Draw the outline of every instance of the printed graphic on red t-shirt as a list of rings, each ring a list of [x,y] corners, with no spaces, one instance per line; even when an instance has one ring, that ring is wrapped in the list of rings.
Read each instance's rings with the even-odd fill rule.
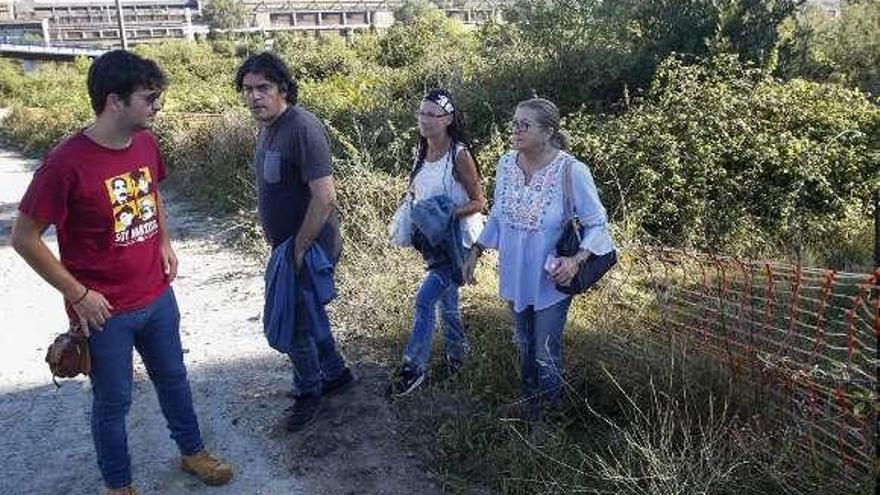
[[[112,205],[114,218],[115,245],[120,246],[127,246],[148,240],[158,233],[159,225],[156,216],[156,198],[150,174],[149,167],[144,166],[133,172],[112,177],[105,181],[109,199]]]
[[[114,314],[145,307],[165,290],[169,283],[162,269],[161,230],[158,208],[160,195],[158,185],[165,177],[165,169],[154,137],[146,130],[133,135],[131,145],[121,150],[102,147],[82,133],[78,133],[61,143],[49,153],[34,177],[19,205],[21,212],[40,222],[55,225],[61,263],[81,283],[93,291],[103,294],[113,307]],[[68,307],[69,314],[75,319],[72,309]]]

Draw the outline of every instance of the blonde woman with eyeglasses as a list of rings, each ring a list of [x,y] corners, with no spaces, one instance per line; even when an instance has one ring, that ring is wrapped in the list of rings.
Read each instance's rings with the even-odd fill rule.
[[[488,220],[465,265],[465,277],[471,282],[478,257],[487,249],[497,250],[499,258],[499,296],[507,302],[515,323],[515,341],[519,352],[521,379],[521,399],[499,411],[502,417],[529,420],[538,420],[545,409],[560,407],[562,397],[562,335],[572,297],[557,290],[556,285],[568,285],[591,254],[603,255],[615,249],[608,231],[606,215],[588,166],[566,152],[568,141],[560,129],[559,110],[547,99],[534,98],[521,102],[517,107],[511,125],[513,150],[501,157],[497,167],[493,206]],[[555,246],[563,231],[565,217],[563,182],[566,162],[571,172],[573,204],[585,229],[578,254],[568,257],[556,257]]]

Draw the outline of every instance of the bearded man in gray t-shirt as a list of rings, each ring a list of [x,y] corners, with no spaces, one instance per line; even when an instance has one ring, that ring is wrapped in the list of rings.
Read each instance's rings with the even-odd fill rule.
[[[265,52],[250,56],[238,70],[235,79],[236,87],[260,128],[253,161],[258,199],[258,213],[267,240],[274,249],[289,239],[293,239],[293,264],[297,273],[296,288],[301,292],[314,288],[307,270],[301,270],[306,252],[315,243],[334,265],[341,253],[341,245],[329,140],[323,125],[314,115],[297,104],[297,84],[285,63],[275,54]],[[297,298],[296,319],[290,356],[294,370],[294,404],[288,411],[286,426],[289,431],[299,430],[315,418],[322,395],[343,390],[354,381],[352,374],[337,350],[324,306],[306,308],[301,293]]]

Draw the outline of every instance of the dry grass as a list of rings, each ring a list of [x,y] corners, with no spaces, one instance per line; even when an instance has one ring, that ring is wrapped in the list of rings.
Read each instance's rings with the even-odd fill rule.
[[[839,472],[814,463],[794,447],[797,433],[763,423],[761,401],[713,362],[691,352],[684,343],[650,331],[659,319],[650,289],[626,255],[602,288],[576,300],[565,335],[566,382],[569,400],[564,409],[533,428],[495,420],[494,408],[516,398],[518,388],[517,365],[509,313],[497,297],[496,274],[491,258],[480,266],[477,286],[463,289],[462,307],[473,354],[460,375],[443,378],[439,361],[433,362],[434,380],[421,394],[396,404],[398,416],[413,445],[450,493],[470,493],[485,485],[512,494],[610,493],[640,495],[707,494],[872,493],[871,487],[838,487]],[[387,242],[386,225],[403,194],[405,179],[341,162],[337,179],[346,250],[339,268],[340,297],[330,310],[358,360],[397,364],[411,325],[413,297],[423,274],[420,259],[413,251],[394,248]],[[254,222],[250,158],[254,134],[252,125],[239,114],[208,118],[166,117],[157,128],[180,191],[215,211],[226,212],[244,245],[259,252],[262,242]]]
[[[781,493],[844,493],[836,484],[837,474],[810,463],[794,446],[796,432],[776,429],[761,421],[762,403],[710,360],[693,354],[686,344],[648,330],[660,321],[651,291],[637,265],[626,257],[600,290],[575,300],[565,338],[568,402],[564,410],[539,427],[528,429],[495,420],[493,410],[516,397],[518,389],[517,363],[508,311],[497,297],[497,277],[491,256],[480,265],[478,286],[463,288],[462,309],[472,344],[472,357],[461,375],[444,378],[439,348],[434,354],[432,385],[416,397],[396,404],[400,420],[410,434],[413,448],[420,452],[449,492],[470,493],[483,484],[508,493],[615,493],[636,495]],[[339,269],[340,298],[330,309],[358,359],[392,365],[398,363],[411,326],[413,298],[422,277],[422,262],[414,251],[392,247],[387,239],[387,223],[404,194],[405,179],[344,162],[338,164],[337,181],[345,250]],[[210,185],[237,198],[252,196],[238,181],[249,179],[242,146],[247,146],[248,128],[231,122],[202,135],[211,142],[194,155],[186,141],[177,142],[191,178],[206,170],[225,179]]]

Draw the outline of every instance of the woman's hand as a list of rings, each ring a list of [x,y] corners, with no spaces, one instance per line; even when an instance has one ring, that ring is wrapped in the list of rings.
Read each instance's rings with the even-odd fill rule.
[[[569,285],[571,281],[577,273],[579,269],[578,257],[574,256],[572,257],[561,257],[557,258],[558,264],[554,270],[550,273],[550,277],[553,282],[559,285],[565,286]]]
[[[469,253],[462,266],[462,271],[463,279],[466,284],[472,285],[476,285],[475,275],[475,271],[478,260],[483,249],[475,248],[469,251]]]

